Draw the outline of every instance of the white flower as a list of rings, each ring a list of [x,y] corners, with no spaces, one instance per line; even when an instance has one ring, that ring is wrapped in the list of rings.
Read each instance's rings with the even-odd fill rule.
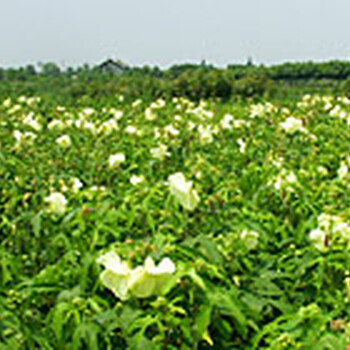
[[[41,130],[41,126],[38,121],[37,119],[33,119],[34,114],[33,113],[29,113],[23,120],[23,124],[27,125],[36,130],[36,131],[40,131]]]
[[[170,153],[168,152],[168,148],[166,145],[162,144],[161,143],[158,147],[154,148],[151,149],[150,152],[152,156],[152,157],[157,159],[162,160],[166,157],[170,156]]]
[[[56,109],[57,112],[62,113],[66,111],[66,107],[62,106],[57,106]]]
[[[156,119],[157,117],[157,116],[153,111],[151,108],[147,108],[145,111],[145,118],[150,121],[152,121]]]
[[[21,96],[16,100],[21,103],[25,103],[27,99],[27,97],[22,95],[23,96]]]
[[[77,120],[76,120],[74,124],[76,128],[80,129],[80,127],[81,129],[84,121],[81,119]]]
[[[159,109],[165,107],[166,103],[166,101],[160,98],[156,101],[152,103],[151,102],[150,108],[153,109]]]
[[[331,227],[333,220],[334,222],[334,217],[330,215],[323,213],[319,215],[317,220],[318,222],[318,227],[322,229],[322,230],[329,231]]]
[[[160,130],[158,127],[154,127],[153,131],[154,135],[155,140],[156,139],[160,138],[161,135]]]
[[[145,261],[145,268],[147,272],[148,273],[152,275],[169,274],[171,274],[175,272],[175,266],[173,262],[168,258],[163,258],[161,262],[160,262],[158,266],[156,266],[152,258],[151,257],[147,257]]]
[[[112,133],[114,131],[119,129],[117,122],[113,119],[109,119],[109,120],[102,123],[98,126],[97,130],[97,134],[103,134],[108,135]]]
[[[135,108],[142,104],[142,100],[140,99],[135,100],[132,104],[132,108]]]
[[[70,126],[69,127],[74,125],[74,120],[72,119],[67,119],[65,122],[66,126]]]
[[[271,164],[278,168],[281,168],[283,164],[284,160],[283,157],[278,157],[276,158],[271,160]]]
[[[350,225],[343,221],[343,219],[339,216],[334,216],[327,214],[323,213],[318,216],[318,227],[310,233],[310,239],[314,242],[317,249],[323,250],[328,247],[326,247],[327,242],[327,238],[332,241],[337,239],[343,240],[350,241]]]
[[[66,127],[64,122],[58,119],[54,119],[47,125],[48,129],[52,130],[56,129],[57,130],[62,130]]]
[[[2,105],[6,108],[9,108],[11,105],[11,101],[12,103],[11,98],[6,98],[8,99],[4,100]]]
[[[233,127],[236,128],[240,128],[244,126],[245,125],[249,126],[250,124],[250,123],[244,120],[238,119],[240,120],[234,120],[233,123]]]
[[[123,111],[112,108],[110,111],[111,114],[113,114],[113,119],[116,119],[114,120],[119,121],[123,116]]]
[[[286,177],[286,183],[291,184],[295,183],[297,182],[297,178],[293,172],[289,172]]]
[[[129,134],[140,134],[140,132],[136,127],[132,125],[128,125],[125,129],[125,132]]]
[[[130,290],[133,295],[139,298],[147,298],[153,295],[157,295],[161,292],[163,287],[168,281],[171,276],[175,271],[175,264],[168,258],[164,258],[157,267],[151,257],[147,257],[143,266],[138,267],[132,271],[129,283]]]
[[[237,142],[239,145],[239,149],[240,153],[245,153],[246,149],[246,144],[242,139],[238,139]]]
[[[348,115],[349,114],[345,111],[342,111],[340,112],[338,117],[341,119],[346,119]]]
[[[48,204],[47,210],[49,213],[61,215],[65,212],[67,203],[67,201],[64,195],[58,192],[54,192],[44,199],[44,202]]]
[[[288,117],[285,122],[281,123],[280,124],[281,127],[286,133],[291,134],[292,134],[298,131],[303,131],[304,129],[301,120],[293,117]]]
[[[293,192],[294,190],[293,186],[290,185],[296,184],[298,180],[297,179],[296,175],[291,171],[289,172],[284,169],[282,169],[280,173],[275,179],[275,181],[273,185],[274,186],[276,190],[284,189],[290,192]]]
[[[213,111],[205,110],[206,109],[201,109],[200,112],[200,117],[206,119],[211,119],[215,116],[214,115]]]
[[[145,180],[144,176],[142,176],[132,175],[130,179],[130,183],[134,186],[135,186],[141,183]]]
[[[72,189],[73,193],[77,193],[83,186],[82,182],[77,178],[73,178],[72,181]]]
[[[324,105],[324,110],[326,111],[330,111],[331,110],[333,106],[332,103],[328,102]]]
[[[325,250],[326,248],[326,244],[327,234],[322,229],[318,228],[317,228],[313,230],[312,230],[309,235],[310,240],[312,241],[315,247],[319,250]]]
[[[256,248],[258,244],[259,240],[259,233],[255,231],[249,230],[243,230],[240,235],[240,238],[243,242],[246,247],[250,250],[252,250]]]
[[[322,176],[326,176],[328,175],[328,171],[326,167],[322,166],[318,166],[317,169],[318,173]]]
[[[255,104],[250,106],[250,117],[253,118],[261,116],[264,112],[264,106],[261,104]]]
[[[101,124],[97,130],[99,134],[103,133],[107,135],[111,134],[114,131],[118,130],[119,128],[117,123],[115,119],[109,119]]]
[[[349,172],[349,168],[347,164],[345,163],[347,162],[341,162],[340,166],[337,172],[338,176],[341,180],[346,178],[347,177]]]
[[[27,98],[27,105],[29,106],[33,106],[35,104],[40,102],[41,100],[41,98],[39,97],[31,97]]]
[[[16,114],[18,112],[22,109],[21,105],[15,104],[17,105],[14,105],[10,110],[9,109],[7,113],[10,115]]]
[[[182,172],[178,172],[168,177],[169,187],[170,191],[180,203],[184,208],[190,211],[194,210],[197,206],[200,200],[198,195],[196,191],[192,187],[192,181],[186,181],[185,177]]]
[[[175,128],[172,124],[170,124],[165,127],[164,126],[164,130],[166,134],[171,134],[169,135],[176,136],[180,134],[179,130]]]
[[[23,133],[18,130],[14,130],[13,135],[17,142],[17,146],[19,146],[23,144],[31,144],[37,137],[37,135],[31,132],[25,132]]]
[[[333,226],[332,233],[333,233],[344,239],[349,240],[350,240],[350,227],[347,223],[343,222],[338,222]]]
[[[198,127],[198,131],[200,135],[200,142],[204,144],[207,144],[212,142],[213,140],[213,132],[212,127],[211,125],[207,125],[204,127],[203,125],[199,125]]]
[[[290,115],[291,112],[290,112],[289,108],[284,107],[281,109],[281,113],[285,115],[286,116]]]
[[[230,114],[225,114],[223,118],[220,123],[222,128],[225,129],[231,129],[232,127],[232,123],[234,119],[234,117]]]
[[[81,127],[82,127],[82,129],[89,131],[94,135],[97,134],[97,130],[95,124],[92,122],[88,121],[84,121]]]
[[[190,121],[189,120],[187,127],[188,131],[191,131],[195,129],[196,128],[196,124],[194,122]]]
[[[122,261],[118,255],[114,252],[110,251],[97,259],[97,263],[98,263],[104,266],[106,270],[101,273],[100,278],[104,286],[112,291],[116,296],[122,300],[126,300],[128,296],[129,282],[131,271],[126,262]]]
[[[83,119],[92,115],[96,112],[95,111],[93,108],[84,108],[79,114],[79,116]]]
[[[59,179],[60,188],[61,192],[67,192],[68,190],[68,188],[65,181],[61,179],[60,181]]]
[[[56,143],[61,147],[64,148],[69,148],[67,147],[71,146],[71,140],[69,136],[70,135],[64,135],[56,139]]]
[[[16,140],[18,143],[22,143],[23,133],[18,130],[14,130],[13,135]]]
[[[91,186],[89,189],[89,191],[94,192],[105,192],[107,190],[105,186],[101,186],[93,185],[95,186]]]
[[[114,154],[109,157],[108,162],[110,168],[113,168],[118,165],[124,162],[125,160],[125,155],[122,153],[116,153],[118,154]]]
[[[128,299],[131,295],[140,298],[147,298],[155,295],[159,295],[171,276],[175,271],[175,264],[168,258],[164,258],[157,267],[152,258],[147,257],[143,266],[139,266],[133,269],[130,268],[126,262],[121,260],[119,256],[115,252],[111,251],[103,255],[97,259],[98,263],[104,266],[106,270],[101,273],[100,278],[104,286],[112,291],[116,296],[122,300]]]

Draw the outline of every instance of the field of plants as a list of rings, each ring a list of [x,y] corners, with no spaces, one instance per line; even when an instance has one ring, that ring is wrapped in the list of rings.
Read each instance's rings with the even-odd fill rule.
[[[223,101],[212,99],[195,102],[179,97],[149,101],[124,98],[118,95],[102,102],[97,99],[72,105],[59,105],[45,98],[23,96],[3,99],[0,103],[0,350],[32,349],[87,350],[124,349],[303,349],[349,349],[350,343],[350,101],[347,97],[307,95],[296,101]]]

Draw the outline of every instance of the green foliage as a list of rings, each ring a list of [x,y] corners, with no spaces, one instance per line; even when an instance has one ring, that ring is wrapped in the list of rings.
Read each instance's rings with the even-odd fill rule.
[[[267,96],[272,93],[273,89],[273,83],[270,79],[263,75],[248,75],[243,78],[238,80],[234,85],[233,91],[235,95],[241,96],[249,98],[250,97],[261,97],[265,95]]]
[[[341,90],[345,95],[349,97],[350,95],[350,78],[347,78],[341,85]]]
[[[2,100],[0,106],[0,305],[0,349],[6,349],[248,349],[345,349],[350,342],[350,228],[350,162],[349,101],[346,97],[322,96],[306,96],[295,102],[241,101],[236,103],[204,98],[220,95],[224,100],[228,88],[245,97],[262,96],[269,90],[270,80],[263,75],[228,78],[225,72],[204,67],[193,73],[190,68],[173,70],[171,86],[159,88],[164,82],[153,76],[159,73],[149,70],[148,76],[118,77],[116,85],[104,76],[99,83],[85,71],[81,83],[68,76],[62,77],[62,94],[53,97],[44,93],[41,98],[15,97]],[[176,268],[162,288],[143,298],[131,293],[129,298],[121,300],[102,284],[100,277],[103,268],[95,261],[102,255],[113,250],[132,267],[141,266],[148,256],[158,263],[165,257],[171,259]],[[169,175],[182,172],[201,199],[188,211],[169,188]],[[49,210],[48,195],[59,192],[67,200],[56,204],[60,210]],[[47,77],[35,76],[42,89],[57,84]],[[326,235],[318,241],[312,240],[311,231],[321,228]],[[125,160],[113,165],[109,163],[110,155],[125,154]],[[288,131],[288,118],[296,118],[300,127]],[[162,145],[167,146],[163,156],[158,158],[152,151]],[[171,91],[166,99],[149,102],[149,98],[162,94]],[[319,216],[324,213],[329,215],[331,224],[326,228]],[[70,136],[65,149],[56,140],[64,135]],[[75,98],[66,104],[60,103],[73,92]],[[146,90],[150,90],[149,95],[136,100]],[[100,88],[104,82],[106,95],[102,95]],[[189,98],[176,97],[181,91]],[[254,240],[247,241],[250,232]],[[123,100],[121,92],[129,96]]]
[[[129,67],[119,61],[120,68],[113,68],[114,61],[109,60],[100,65],[94,66],[84,65],[77,68],[70,67],[64,70],[52,62],[41,63],[38,69],[31,65],[25,67],[0,69],[0,96],[6,97],[20,94],[45,96],[48,100],[66,104],[74,104],[77,100],[96,99],[102,100],[107,103],[111,94],[122,94],[128,101],[141,97],[150,100],[162,97],[168,98],[176,96],[183,96],[197,101],[201,99],[216,98],[227,100],[233,98],[259,98],[263,96],[274,96],[278,98],[300,98],[303,94],[325,92],[336,93],[348,91],[346,80],[350,78],[350,63],[346,61],[310,62],[285,63],[271,66],[254,65],[250,62],[244,65],[240,64],[229,65],[225,68],[218,68],[205,62],[198,64],[179,64],[166,69],[161,69],[157,66]]]

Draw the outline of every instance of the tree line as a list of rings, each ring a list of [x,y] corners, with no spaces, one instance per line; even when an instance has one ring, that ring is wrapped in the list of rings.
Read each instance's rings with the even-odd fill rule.
[[[94,98],[119,93],[131,98],[146,97],[155,98],[159,97],[184,96],[193,99],[211,98],[216,97],[226,99],[236,96],[247,97],[257,97],[269,94],[274,94],[282,88],[300,87],[305,88],[331,88],[348,92],[350,85],[350,61],[331,61],[327,62],[306,62],[286,63],[269,66],[249,64],[233,64],[223,68],[219,68],[204,62],[200,64],[178,64],[164,70],[156,66],[129,67],[119,72],[102,70],[100,65],[93,66],[85,65],[75,68],[71,67],[63,69],[56,64],[51,62],[45,63],[38,66],[31,65],[15,68],[0,68],[0,95],[19,93],[31,94],[44,93],[51,93],[56,96],[66,99],[74,99],[88,96]]]

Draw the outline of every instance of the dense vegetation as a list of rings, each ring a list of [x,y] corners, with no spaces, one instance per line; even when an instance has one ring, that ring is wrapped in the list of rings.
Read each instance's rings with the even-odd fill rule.
[[[0,69],[0,96],[6,97],[20,94],[45,96],[50,100],[55,100],[61,103],[73,103],[78,99],[85,98],[100,99],[117,93],[122,94],[129,100],[135,99],[141,96],[146,99],[169,98],[177,96],[196,100],[219,97],[226,100],[239,97],[254,97],[299,98],[304,94],[312,92],[342,93],[350,94],[350,62],[344,61],[331,61],[322,63],[307,62],[303,63],[288,63],[267,67],[262,65],[258,66],[249,63],[245,65],[230,65],[226,68],[218,68],[204,63],[175,65],[167,69],[161,69],[157,67],[130,67],[123,65],[121,71],[117,74],[111,69],[104,69],[104,64],[92,67],[86,65],[81,67],[62,69],[54,63],[41,64],[39,68],[32,65],[18,68]]]
[[[37,74],[31,69],[31,78],[8,77],[19,72],[7,70],[1,83],[0,124],[0,348],[5,350],[28,349],[248,349],[345,349],[350,342],[350,100],[344,96],[306,95],[300,99],[276,100],[272,103],[262,98],[265,92],[252,94],[261,98],[259,104],[250,100],[197,99],[212,96],[204,87],[216,82],[216,75],[225,77],[233,69],[183,72],[128,72],[119,77],[97,76],[90,69],[62,73],[52,67]],[[241,93],[257,81],[274,78],[249,75],[232,81]],[[23,92],[38,93],[40,97],[18,96]],[[214,91],[226,91],[226,85],[214,85]],[[164,92],[166,99],[148,100]],[[172,97],[182,93],[193,99]],[[194,83],[188,87],[187,73]],[[169,87],[156,90],[171,80]]]

